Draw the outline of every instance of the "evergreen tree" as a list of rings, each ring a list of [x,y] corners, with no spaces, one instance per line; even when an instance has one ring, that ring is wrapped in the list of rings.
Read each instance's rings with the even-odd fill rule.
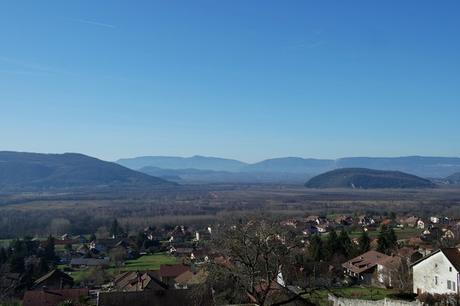
[[[121,236],[123,233],[123,231],[118,222],[117,219],[113,219],[115,220],[113,221],[110,229],[110,235],[115,238]]]
[[[338,239],[339,243],[339,247],[338,252],[339,252],[347,258],[354,254],[353,245],[353,244],[347,232],[343,229],[340,233]]]
[[[9,261],[10,267],[10,271],[13,272],[18,273],[22,273],[26,270],[25,269],[24,257],[18,254],[16,254],[14,253],[10,258],[10,263]]]
[[[311,236],[310,240],[309,253],[311,259],[315,261],[320,261],[324,258],[323,249],[323,244],[321,239],[319,235],[315,234],[316,235]]]
[[[360,253],[364,253],[370,250],[370,245],[371,241],[366,231],[363,230],[361,235],[359,238],[359,249]]]
[[[326,242],[325,247],[325,254],[328,259],[331,259],[340,247],[340,242],[339,242],[337,234],[335,230],[333,230],[329,232]]]
[[[53,262],[56,260],[55,247],[55,238],[50,235],[49,235],[44,245],[44,250],[43,257],[48,263]]]
[[[392,211],[391,213],[390,211],[390,219],[394,221],[396,220],[396,213]]]
[[[136,238],[136,244],[138,249],[141,250],[139,249],[143,248],[145,240],[146,240],[145,234],[141,231],[142,232],[139,232]]]
[[[397,236],[392,227],[387,230],[387,238],[390,249],[391,250],[395,249],[397,246]]]
[[[0,265],[5,263],[6,262],[8,258],[7,251],[6,252],[5,248],[1,247],[0,250]]]
[[[386,236],[386,230],[384,226],[382,226],[379,233],[377,241],[378,246],[377,247],[377,251],[383,253],[387,253],[388,247],[388,242]]]
[[[377,251],[387,254],[390,254],[392,250],[394,250],[397,246],[397,238],[396,234],[393,229],[385,225],[383,225],[380,230],[378,238],[378,246]]]

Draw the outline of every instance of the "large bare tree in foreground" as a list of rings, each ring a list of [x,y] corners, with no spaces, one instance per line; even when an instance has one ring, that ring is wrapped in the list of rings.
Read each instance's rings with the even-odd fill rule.
[[[314,305],[304,298],[306,294],[311,294],[314,289],[305,287],[300,290],[290,290],[286,285],[282,276],[282,271],[288,271],[283,268],[296,266],[296,255],[301,252],[301,245],[296,242],[284,228],[280,227],[277,222],[254,220],[246,223],[240,222],[222,229],[214,240],[214,249],[221,254],[209,267],[211,283],[215,290],[217,299],[221,298],[224,302],[240,302],[248,299],[259,305]]]

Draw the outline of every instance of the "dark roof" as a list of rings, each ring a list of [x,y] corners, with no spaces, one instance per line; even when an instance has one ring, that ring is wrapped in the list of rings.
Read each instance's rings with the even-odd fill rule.
[[[38,290],[26,291],[24,297],[23,302],[23,306],[55,306],[64,301],[69,300],[78,301],[81,296],[88,296],[90,291],[86,288],[83,289],[71,289],[49,290]]]
[[[439,249],[420,259],[411,264],[411,266],[414,266],[421,262],[438,253],[441,252],[444,254],[456,269],[458,271],[460,271],[460,250],[457,248],[442,248],[444,249]]]
[[[52,271],[46,274],[35,281],[34,284],[36,286],[45,281],[49,279],[57,277],[58,278],[64,279],[70,282],[73,282],[73,278],[67,274],[61,271],[57,270],[52,270]]]
[[[163,277],[172,277],[174,278],[187,271],[189,271],[191,270],[189,266],[187,266],[180,264],[176,264],[178,265],[161,265],[160,268],[160,276]]]
[[[211,295],[209,292],[202,295],[194,295],[190,290],[182,289],[177,290],[165,290],[161,291],[151,290],[140,291],[120,292],[100,292],[98,304],[100,306],[150,306],[154,305],[169,306],[212,306],[213,304]]]
[[[355,273],[361,273],[366,271],[374,267],[379,264],[382,264],[387,261],[391,259],[391,257],[382,253],[375,251],[369,251],[348,261],[342,264],[342,267],[347,269]]]
[[[457,248],[443,248],[445,249],[440,249],[456,269],[458,271],[460,271],[460,250]]]
[[[141,273],[132,271],[130,272],[126,272],[116,276],[113,282],[115,287],[119,290],[124,291],[154,290],[164,290],[168,289],[168,285],[159,280],[155,274],[149,272]]]
[[[444,249],[439,249],[420,259],[413,263],[411,266],[414,266],[423,261],[436,254],[440,252],[442,252],[456,269],[458,271],[460,271],[460,249],[456,248],[442,248]]]

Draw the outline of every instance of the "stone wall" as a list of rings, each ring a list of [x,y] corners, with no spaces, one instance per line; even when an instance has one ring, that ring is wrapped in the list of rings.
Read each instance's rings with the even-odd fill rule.
[[[408,302],[410,301],[396,300],[388,299],[386,298],[382,300],[374,301],[369,300],[351,299],[337,297],[329,294],[328,299],[333,306],[423,306],[419,301]]]

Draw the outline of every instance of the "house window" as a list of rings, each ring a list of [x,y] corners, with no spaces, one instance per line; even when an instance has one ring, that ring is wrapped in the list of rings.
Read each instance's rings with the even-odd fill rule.
[[[452,267],[449,267],[449,272],[452,272]]]
[[[452,289],[453,291],[457,291],[456,289],[456,285],[455,287],[456,284],[455,281],[452,281]]]
[[[451,286],[451,282],[449,279],[447,282],[447,289],[451,290],[452,289]]]
[[[436,275],[434,281],[435,279],[435,285],[438,285],[438,278]]]
[[[438,264],[435,264],[435,268],[439,267],[438,266]]]

